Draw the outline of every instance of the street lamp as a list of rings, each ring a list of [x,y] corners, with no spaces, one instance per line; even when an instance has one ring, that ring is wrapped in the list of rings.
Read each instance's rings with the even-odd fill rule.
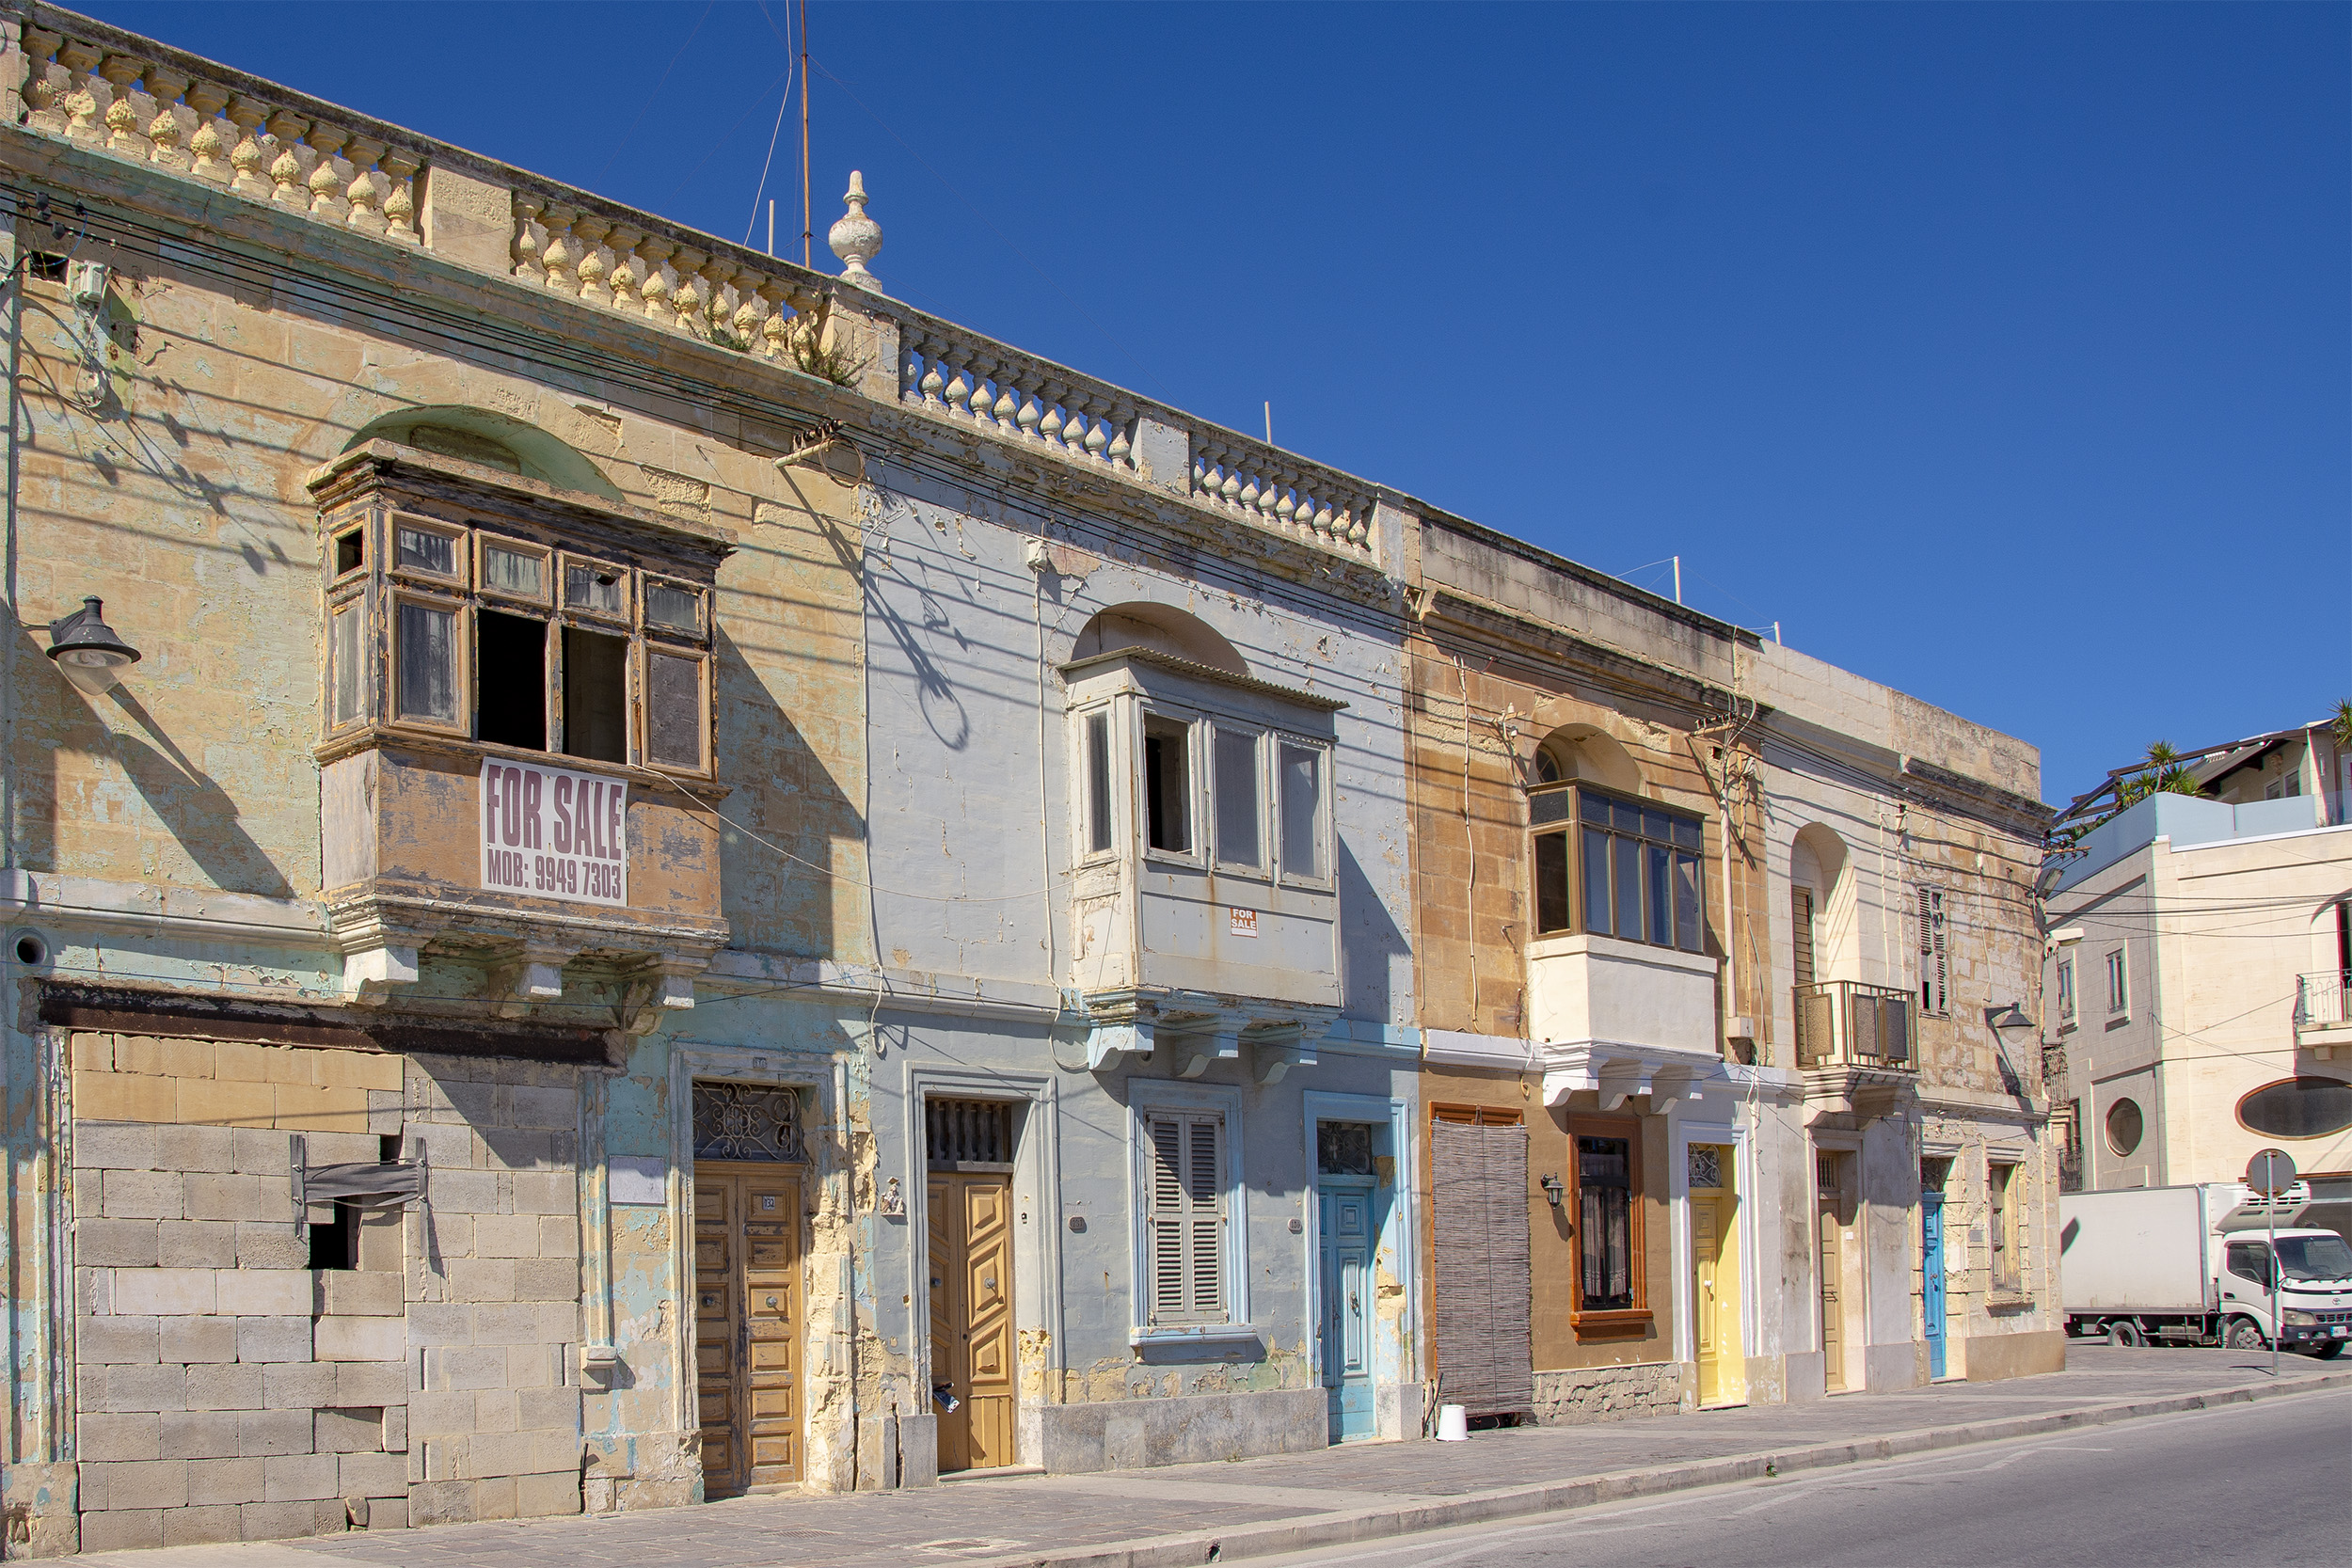
[[[1565,1185],[1557,1174],[1545,1174],[1539,1183],[1550,1206],[1556,1209],[1562,1206]]]
[[[101,598],[87,596],[83,609],[51,623],[48,655],[75,688],[92,696],[104,693],[117,684],[123,670],[143,657],[103,622]]]
[[[2039,1036],[2039,1025],[2026,1014],[2017,1003],[2012,1002],[1996,1008],[1987,1008],[1985,1015],[1987,1023],[2004,1046],[2015,1048]]]

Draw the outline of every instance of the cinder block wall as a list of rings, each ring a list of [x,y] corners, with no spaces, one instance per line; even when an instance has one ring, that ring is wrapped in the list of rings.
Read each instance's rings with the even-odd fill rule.
[[[580,1393],[576,1385],[580,1252],[576,1210],[577,1070],[565,1068],[85,1033],[72,1039],[75,1438],[84,1550],[300,1536],[429,1522],[578,1512]],[[305,1215],[296,1211],[291,1170],[297,1148],[310,1165],[378,1161],[388,1132],[432,1165],[425,1203],[363,1218],[355,1269],[312,1270]]]

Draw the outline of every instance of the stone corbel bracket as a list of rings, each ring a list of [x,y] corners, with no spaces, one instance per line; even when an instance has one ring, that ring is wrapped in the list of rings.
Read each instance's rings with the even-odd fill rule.
[[[1601,1112],[1620,1111],[1633,1097],[1647,1094],[1652,1115],[1665,1115],[1683,1101],[1701,1098],[1700,1085],[1723,1070],[1713,1063],[1655,1054],[1617,1053],[1597,1050],[1580,1060],[1546,1069],[1543,1080],[1543,1098],[1548,1106],[1562,1106],[1573,1093],[1597,1091]]]
[[[560,1000],[564,988],[564,968],[576,955],[572,950],[527,943],[491,969],[486,986],[494,1012],[504,1019],[524,1017],[534,1005]]]
[[[358,1006],[380,1006],[389,1000],[395,988],[415,984],[419,977],[419,949],[413,945],[388,943],[345,953],[342,987],[346,1001]]]
[[[1238,1060],[1241,1054],[1241,1032],[1247,1020],[1226,1015],[1213,1015],[1174,1020],[1161,1025],[1160,1037],[1171,1046],[1178,1077],[1190,1081],[1201,1077],[1215,1062]]]
[[[1312,1067],[1318,1062],[1314,1042],[1324,1030],[1297,1022],[1284,1022],[1251,1030],[1245,1037],[1251,1049],[1255,1081],[1263,1086],[1277,1084],[1294,1068]]]
[[[622,995],[616,1008],[618,1025],[625,1034],[639,1037],[654,1032],[665,1018],[694,1007],[693,976],[707,967],[707,957],[686,958],[666,955],[624,974]]]

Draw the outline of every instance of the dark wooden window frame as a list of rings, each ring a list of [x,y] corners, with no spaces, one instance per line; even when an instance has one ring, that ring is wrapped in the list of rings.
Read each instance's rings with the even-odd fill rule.
[[[1530,911],[1535,916],[1532,933],[1538,938],[1597,933],[1641,944],[1704,955],[1708,942],[1708,887],[1706,841],[1707,818],[1703,814],[1604,788],[1581,780],[1543,781],[1528,789],[1528,865]],[[1646,917],[1633,935],[1618,930],[1613,917],[1610,931],[1595,933],[1586,908],[1584,799],[1587,795],[1665,816],[1677,824],[1695,827],[1697,842],[1686,845],[1673,832],[1665,841],[1597,824],[1593,830],[1616,842],[1654,845],[1668,850],[1669,940],[1661,944],[1650,940]],[[1696,946],[1682,946],[1674,911],[1677,867],[1685,857],[1692,861]],[[1565,924],[1545,924],[1544,911],[1550,904],[1542,882],[1547,840],[1559,841],[1550,857],[1559,860],[1565,879]],[[1538,804],[1552,799],[1566,801],[1566,814],[1540,822],[1535,819]],[[1645,873],[1637,872],[1644,914],[1647,916],[1650,892]]]
[[[1574,1141],[1580,1136],[1621,1138],[1629,1142],[1629,1239],[1632,1307],[1586,1311],[1583,1303],[1581,1235],[1570,1275],[1574,1304],[1569,1322],[1579,1340],[1627,1337],[1646,1331],[1655,1320],[1647,1293],[1644,1153],[1641,1120],[1638,1116],[1576,1112],[1565,1118],[1568,1142],[1568,1191],[1564,1200],[1574,1226],[1581,1223],[1581,1173]]]

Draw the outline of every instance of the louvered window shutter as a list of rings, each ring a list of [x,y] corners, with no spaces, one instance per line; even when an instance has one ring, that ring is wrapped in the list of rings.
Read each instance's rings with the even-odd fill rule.
[[[1224,1123],[1218,1116],[1165,1115],[1147,1117],[1152,1169],[1146,1220],[1151,1322],[1155,1325],[1222,1322],[1226,1316],[1224,1287],[1224,1230],[1226,1215]]]
[[[1940,1015],[1947,1009],[1948,965],[1942,890],[1921,883],[1916,889],[1920,963],[1919,1001],[1922,1013]]]

